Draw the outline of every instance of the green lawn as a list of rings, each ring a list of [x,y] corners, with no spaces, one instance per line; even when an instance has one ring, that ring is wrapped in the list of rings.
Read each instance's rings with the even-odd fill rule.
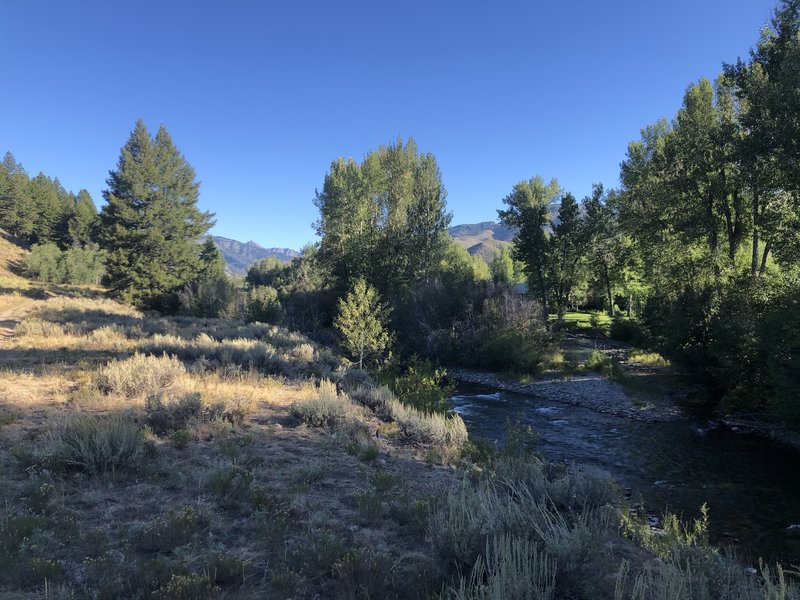
[[[592,318],[594,317],[599,326],[607,326],[611,324],[612,320],[608,313],[597,311],[585,312],[566,312],[564,318],[565,323],[570,324],[574,324],[579,328],[588,328],[592,326]],[[556,321],[557,315],[555,314],[549,314],[549,321]]]

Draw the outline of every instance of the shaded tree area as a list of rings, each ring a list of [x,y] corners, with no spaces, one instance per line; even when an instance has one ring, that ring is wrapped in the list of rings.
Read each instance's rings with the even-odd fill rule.
[[[703,79],[687,88],[680,110],[671,122],[663,120],[642,130],[641,139],[631,143],[621,169],[622,188],[614,199],[619,226],[628,238],[640,280],[646,284],[641,321],[654,340],[711,389],[724,412],[761,410],[784,419],[800,420],[798,352],[800,332],[797,309],[800,272],[800,192],[798,138],[800,131],[800,3],[793,1],[782,2],[749,58],[727,66],[715,83]]]
[[[798,298],[800,286],[800,35],[800,1],[786,0],[779,6],[748,60],[725,66],[715,82],[702,79],[687,88],[680,108],[672,121],[662,119],[642,130],[640,139],[631,143],[621,167],[621,189],[606,191],[597,184],[580,205],[553,180],[546,184],[540,176],[518,183],[504,199],[505,209],[498,211],[501,222],[519,229],[513,247],[514,257],[523,263],[531,292],[544,309],[542,317],[561,321],[571,296],[584,294],[588,304],[602,305],[616,321],[612,329],[632,335],[638,327],[688,371],[705,384],[723,411],[759,410],[787,419],[800,420],[796,389],[800,388]],[[616,308],[621,305],[634,321],[625,321]],[[549,218],[555,205],[559,207],[555,220]]]

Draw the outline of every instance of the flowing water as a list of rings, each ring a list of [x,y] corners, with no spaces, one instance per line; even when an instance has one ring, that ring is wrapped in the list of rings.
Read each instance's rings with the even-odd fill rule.
[[[800,451],[756,437],[734,433],[709,421],[694,417],[674,422],[650,424],[608,415],[534,396],[527,396],[475,387],[463,387],[452,399],[455,411],[462,416],[472,437],[502,441],[507,418],[517,419],[540,435],[538,451],[548,459],[600,466],[612,474],[623,487],[629,488],[632,502],[642,499],[648,512],[658,516],[668,510],[689,519],[699,517],[699,508],[705,501],[710,509],[710,535],[712,543],[733,548],[742,560],[757,565],[758,556],[787,565],[800,565]]]

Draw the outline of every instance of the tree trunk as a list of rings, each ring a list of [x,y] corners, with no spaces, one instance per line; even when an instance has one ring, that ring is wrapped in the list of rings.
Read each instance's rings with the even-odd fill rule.
[[[767,262],[768,256],[771,250],[771,242],[768,241],[765,245],[760,267],[759,271],[759,275],[763,275],[766,269]]]
[[[549,315],[547,297],[547,292],[545,284],[544,277],[541,267],[537,268],[537,276],[539,283],[541,303],[542,301],[543,320],[546,327],[549,321]]]
[[[752,209],[753,227],[752,246],[751,269],[751,276],[755,277],[757,273],[759,253],[759,228],[758,224],[759,218],[759,199],[758,190],[754,188],[753,192]]]
[[[612,318],[615,316],[614,312],[614,308],[613,295],[608,266],[608,264],[604,262],[604,273],[607,293],[609,304],[609,314]]]
[[[717,298],[721,297],[722,293],[721,276],[721,272],[718,259],[719,247],[719,236],[714,216],[713,205],[713,196],[709,192],[706,202],[706,213],[707,225],[709,228],[709,246],[712,262],[712,268],[714,276],[715,288]]]

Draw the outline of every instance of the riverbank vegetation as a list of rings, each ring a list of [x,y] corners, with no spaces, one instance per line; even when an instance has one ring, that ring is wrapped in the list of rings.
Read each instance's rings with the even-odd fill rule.
[[[704,79],[688,87],[681,107],[671,122],[663,119],[643,129],[641,139],[630,144],[621,168],[621,189],[605,191],[599,184],[580,205],[553,180],[547,183],[539,176],[517,184],[504,200],[507,208],[499,212],[502,222],[519,228],[514,247],[515,256],[524,263],[530,287],[541,303],[563,323],[568,303],[581,296],[584,304],[600,305],[615,319],[610,334],[639,344],[646,340],[707,387],[721,412],[747,411],[795,423],[800,417],[795,391],[800,383],[796,361],[800,334],[797,320],[798,290],[798,220],[800,201],[797,173],[800,102],[796,73],[800,58],[800,7],[794,2],[783,2],[748,59],[725,65],[715,83]],[[551,225],[549,205],[559,204],[558,219]]]

